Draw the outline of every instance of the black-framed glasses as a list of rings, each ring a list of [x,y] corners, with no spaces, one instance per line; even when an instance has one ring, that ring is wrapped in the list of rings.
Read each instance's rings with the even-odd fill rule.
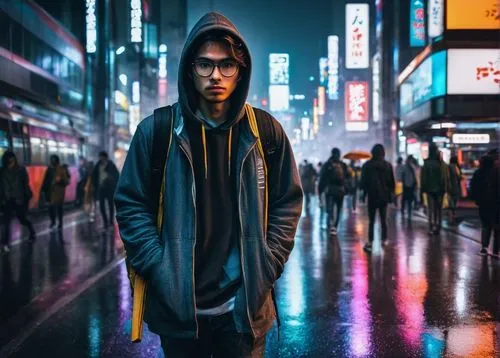
[[[238,70],[239,66],[235,61],[231,60],[224,60],[220,62],[215,62],[208,60],[202,59],[204,60],[198,60],[193,63],[193,67],[197,75],[201,77],[207,77],[211,76],[215,68],[218,67],[221,74],[225,77],[231,77],[235,75]]]

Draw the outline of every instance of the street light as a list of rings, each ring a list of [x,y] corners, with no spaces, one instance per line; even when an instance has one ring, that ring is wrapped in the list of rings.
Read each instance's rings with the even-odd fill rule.
[[[116,55],[119,55],[125,52],[125,48],[126,47],[123,46],[119,47],[116,51]]]

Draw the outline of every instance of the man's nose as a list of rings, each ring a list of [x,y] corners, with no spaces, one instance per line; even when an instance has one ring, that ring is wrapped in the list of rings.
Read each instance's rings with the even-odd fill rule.
[[[218,66],[215,66],[211,76],[212,81],[213,80],[218,81],[220,80],[222,76],[220,70]]]

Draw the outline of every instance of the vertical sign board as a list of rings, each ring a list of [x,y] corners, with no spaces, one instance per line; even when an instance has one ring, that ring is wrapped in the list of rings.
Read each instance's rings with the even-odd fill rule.
[[[424,4],[423,0],[411,0],[410,13],[410,47],[420,47],[425,46],[426,42],[425,35],[425,17]]]
[[[142,0],[130,0],[130,6],[131,10],[130,15],[130,36],[131,42],[136,43],[142,42],[142,36],[143,38],[142,29]]]
[[[355,81],[346,82],[345,89],[345,125],[347,131],[367,131],[368,129],[369,108],[368,101],[369,90],[367,82]]]
[[[328,58],[325,57],[321,57],[319,60],[319,71],[320,85],[322,86],[326,86],[328,77]]]
[[[369,4],[346,4],[346,68],[351,69],[364,69],[369,67]]]
[[[269,56],[270,84],[269,88],[270,110],[273,111],[285,111],[289,109],[289,54],[285,53],[271,53]]]
[[[339,64],[339,40],[338,36],[329,36],[328,39],[328,98],[331,100],[337,100],[339,97],[339,92],[338,88],[339,84],[339,78],[338,74]]]
[[[326,94],[325,87],[321,86],[319,87],[318,88],[318,114],[322,116],[323,115],[325,115],[326,109]]]
[[[373,122],[379,122],[381,118],[382,113],[381,92],[381,65],[382,67],[381,59],[381,55],[378,51],[374,56],[372,60],[372,95],[373,117]]]
[[[97,33],[97,28],[96,5],[96,0],[86,0],[86,49],[87,53],[96,53]]]
[[[444,0],[428,0],[428,34],[430,38],[434,38],[442,35],[444,28]]]

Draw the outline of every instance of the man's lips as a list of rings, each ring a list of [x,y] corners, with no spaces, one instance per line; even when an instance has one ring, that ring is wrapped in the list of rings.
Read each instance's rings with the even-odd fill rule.
[[[218,86],[209,86],[208,88],[207,86],[207,91],[215,91],[219,92],[220,91],[224,91],[225,89],[224,87]]]

